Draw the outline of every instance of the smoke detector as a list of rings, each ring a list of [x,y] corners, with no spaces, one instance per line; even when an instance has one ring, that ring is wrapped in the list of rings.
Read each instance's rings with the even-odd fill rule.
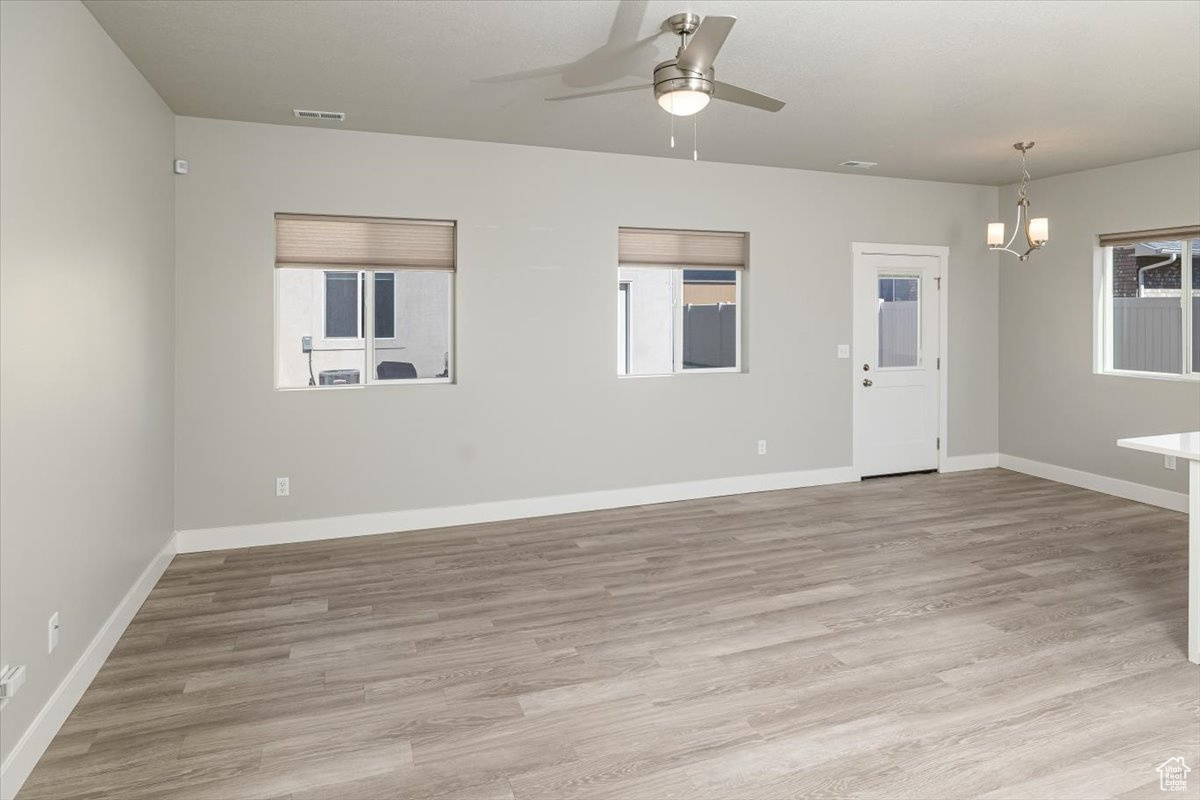
[[[302,119],[310,119],[341,122],[345,121],[345,112],[339,112],[295,109],[294,109],[293,108],[294,117]]]

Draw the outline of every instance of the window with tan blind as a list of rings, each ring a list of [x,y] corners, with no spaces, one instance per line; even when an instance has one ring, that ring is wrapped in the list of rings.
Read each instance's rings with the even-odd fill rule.
[[[447,382],[451,381],[456,231],[455,222],[445,221],[280,213],[275,216],[276,336],[276,386],[281,389],[398,383]]]
[[[660,375],[703,372],[735,372],[741,369],[742,280],[748,265],[747,235],[743,232],[622,228],[618,229],[617,364],[618,375]]]
[[[1099,241],[1103,251],[1100,300],[1096,323],[1096,372],[1149,377],[1200,380],[1200,225],[1100,235]]]

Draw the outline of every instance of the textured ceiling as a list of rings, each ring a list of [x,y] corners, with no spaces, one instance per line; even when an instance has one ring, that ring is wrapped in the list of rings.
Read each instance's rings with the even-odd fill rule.
[[[1200,2],[761,2],[731,1],[518,2],[514,0],[413,2],[143,1],[85,0],[87,7],[178,115],[313,126],[292,118],[293,107],[346,112],[346,123],[319,126],[683,158],[690,158],[691,120],[676,122],[676,132],[687,147],[668,148],[668,116],[657,107],[649,90],[562,103],[544,102],[546,96],[648,82],[655,63],[673,55],[677,39],[661,30],[664,19],[679,10],[734,15],[740,18],[716,63],[718,78],[781,98],[789,104],[777,115],[715,101],[698,116],[701,159],[842,172],[836,163],[850,159],[880,162],[871,174],[999,185],[1019,179],[1015,140],[1038,140],[1029,160],[1035,178],[1200,148]]]

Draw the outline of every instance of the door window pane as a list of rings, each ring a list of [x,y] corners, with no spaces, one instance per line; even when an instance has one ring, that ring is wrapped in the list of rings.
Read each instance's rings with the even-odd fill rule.
[[[325,338],[359,338],[359,274],[355,272],[335,272],[325,271],[325,305],[324,312]]]
[[[919,367],[920,337],[920,315],[919,278],[908,276],[881,276],[878,280],[878,364],[879,368],[896,367]]]

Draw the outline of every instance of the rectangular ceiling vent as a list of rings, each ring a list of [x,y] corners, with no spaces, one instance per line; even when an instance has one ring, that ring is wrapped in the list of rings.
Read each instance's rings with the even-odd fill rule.
[[[295,118],[306,119],[312,119],[341,122],[345,120],[345,112],[340,112],[294,109],[293,111]]]
[[[853,160],[849,160],[837,164],[841,167],[845,167],[863,169],[869,169],[878,165],[877,162],[861,161]]]

